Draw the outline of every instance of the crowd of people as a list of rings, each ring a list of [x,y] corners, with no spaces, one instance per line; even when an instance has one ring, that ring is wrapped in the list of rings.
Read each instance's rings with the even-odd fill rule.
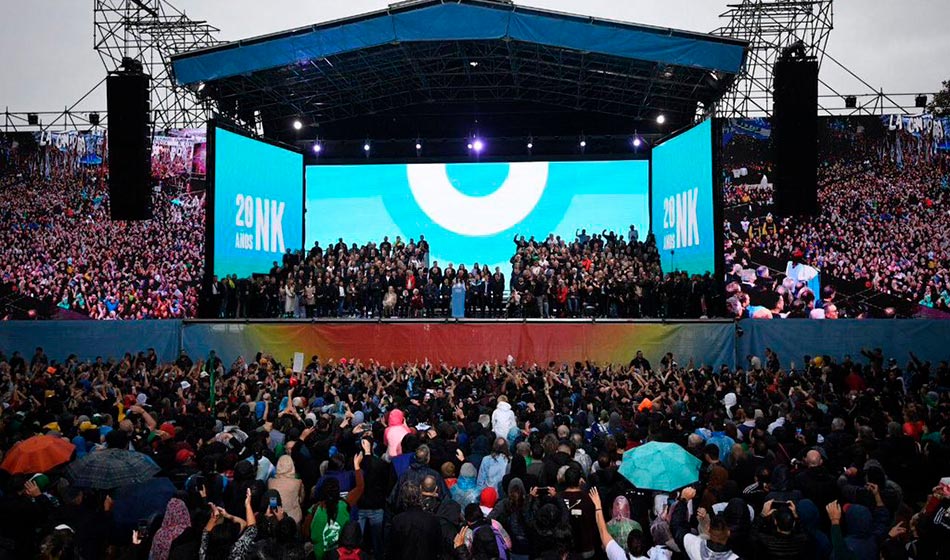
[[[822,276],[840,283],[854,284],[855,290],[881,293],[927,308],[950,311],[950,242],[945,234],[950,224],[950,154],[934,151],[905,133],[905,145],[899,145],[881,128],[880,119],[829,119],[820,126],[819,213],[815,216],[771,216],[771,190],[725,172],[727,178],[724,190],[727,270],[737,263],[752,274],[758,263],[789,260],[797,253],[799,261],[820,271]],[[891,307],[874,311],[861,304],[843,312],[851,316],[888,316],[897,312]],[[730,145],[725,151],[743,154],[743,148]],[[908,315],[914,314],[912,306],[897,305]]]
[[[4,469],[24,464],[18,442],[41,435],[72,445],[70,454],[39,472],[26,469],[0,470],[0,558],[89,558],[368,559],[734,559],[946,559],[950,524],[950,440],[950,365],[911,358],[904,367],[878,350],[865,350],[861,358],[750,356],[744,368],[697,366],[671,353],[648,358],[638,351],[629,364],[517,364],[514,360],[464,365],[422,362],[392,364],[314,357],[301,373],[293,373],[272,355],[194,358],[184,353],[173,363],[161,363],[153,351],[85,362],[72,355],[56,361],[38,347],[32,356],[0,354],[2,380],[0,438]],[[673,442],[697,459],[693,482],[672,492],[633,487],[624,473],[624,452],[650,442]],[[94,483],[84,465],[114,457],[141,458],[146,471],[132,485],[150,484],[149,472],[175,486],[148,515],[130,520],[119,511],[127,490],[114,488],[115,470]]]
[[[383,241],[347,245],[342,238],[324,248],[318,242],[305,253],[290,251],[267,272],[243,279],[235,277],[214,278],[210,296],[213,310],[222,318],[246,317],[257,318],[289,317],[293,318],[423,316],[447,315],[452,286],[458,279],[467,280],[470,275],[463,264],[456,268],[450,263],[443,269],[436,260],[428,264],[429,246],[423,234],[418,240],[384,237]],[[483,270],[479,268],[471,274],[481,277]]]
[[[153,193],[153,219],[139,222],[111,221],[109,214],[108,190],[103,170],[98,167],[56,166],[47,175],[29,174],[13,180],[0,190],[0,273],[3,282],[23,294],[53,306],[99,319],[157,319],[192,317],[197,315],[199,287],[203,272],[204,219],[204,198],[173,189]]]
[[[590,235],[582,229],[571,243],[553,234],[540,241],[522,237],[515,239],[517,250],[512,259],[512,279],[509,302],[509,316],[528,317],[580,317],[639,318],[643,317],[696,318],[714,315],[713,300],[716,294],[715,284],[710,273],[702,276],[676,272],[663,274],[655,239],[651,232],[642,241],[633,225],[626,235],[605,231]]]
[[[289,252],[266,273],[242,280],[236,277],[214,278],[210,296],[212,313],[219,318],[424,317],[515,318],[638,317],[695,318],[713,315],[714,284],[711,274],[691,276],[677,271],[663,276],[653,235],[640,242],[633,227],[626,237],[606,231],[592,235],[580,230],[572,243],[552,234],[542,241],[517,235],[509,278],[498,266],[493,272],[487,265],[476,263],[469,269],[463,264],[446,263],[444,269],[437,259],[430,262],[429,247],[424,235],[404,241],[400,236],[359,246],[341,239],[325,248],[316,243],[308,252]]]
[[[819,190],[820,215],[807,219],[788,217],[781,220],[775,234],[756,237],[753,243],[756,248],[774,254],[790,254],[797,250],[803,252],[807,260],[825,273],[838,278],[865,280],[867,287],[917,302],[928,307],[950,310],[950,239],[945,235],[950,227],[950,194],[940,186],[943,173],[938,165],[906,165],[901,169],[886,162],[870,169],[842,163],[826,170],[827,175],[838,177]]]

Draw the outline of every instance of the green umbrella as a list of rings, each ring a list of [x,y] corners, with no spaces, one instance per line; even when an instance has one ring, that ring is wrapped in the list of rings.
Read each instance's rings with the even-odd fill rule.
[[[670,492],[697,482],[701,461],[676,444],[653,441],[632,449],[624,453],[619,472],[637,488]]]

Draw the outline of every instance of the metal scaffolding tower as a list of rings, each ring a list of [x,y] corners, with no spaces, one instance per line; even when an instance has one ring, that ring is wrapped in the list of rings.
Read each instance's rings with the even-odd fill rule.
[[[108,73],[121,68],[123,58],[132,58],[141,61],[145,72],[151,75],[151,105],[154,125],[158,129],[181,128],[203,126],[214,108],[198,94],[177,86],[171,75],[170,56],[177,53],[194,50],[219,44],[217,37],[219,29],[203,21],[192,20],[183,12],[165,0],[94,0],[94,47]]]
[[[804,45],[807,55],[816,57],[820,65],[825,56],[825,50],[830,33],[833,28],[833,0],[743,0],[738,4],[730,4],[727,11],[720,15],[729,22],[713,33],[750,41],[750,46],[746,64],[732,88],[719,103],[718,115],[725,117],[771,116],[772,110],[773,71],[775,63],[784,49],[800,41]]]

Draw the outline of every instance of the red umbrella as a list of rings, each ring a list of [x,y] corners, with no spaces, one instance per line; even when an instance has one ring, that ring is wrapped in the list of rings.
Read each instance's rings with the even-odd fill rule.
[[[59,465],[69,461],[75,449],[74,445],[63,438],[46,435],[38,435],[15,444],[10,450],[0,465],[0,468],[12,474],[33,473],[41,473],[46,472]]]

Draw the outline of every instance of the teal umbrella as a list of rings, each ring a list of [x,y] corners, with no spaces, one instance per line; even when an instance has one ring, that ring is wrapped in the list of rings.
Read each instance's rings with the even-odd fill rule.
[[[619,472],[637,488],[670,492],[694,483],[698,481],[701,461],[676,444],[653,441],[632,449],[624,453]]]

